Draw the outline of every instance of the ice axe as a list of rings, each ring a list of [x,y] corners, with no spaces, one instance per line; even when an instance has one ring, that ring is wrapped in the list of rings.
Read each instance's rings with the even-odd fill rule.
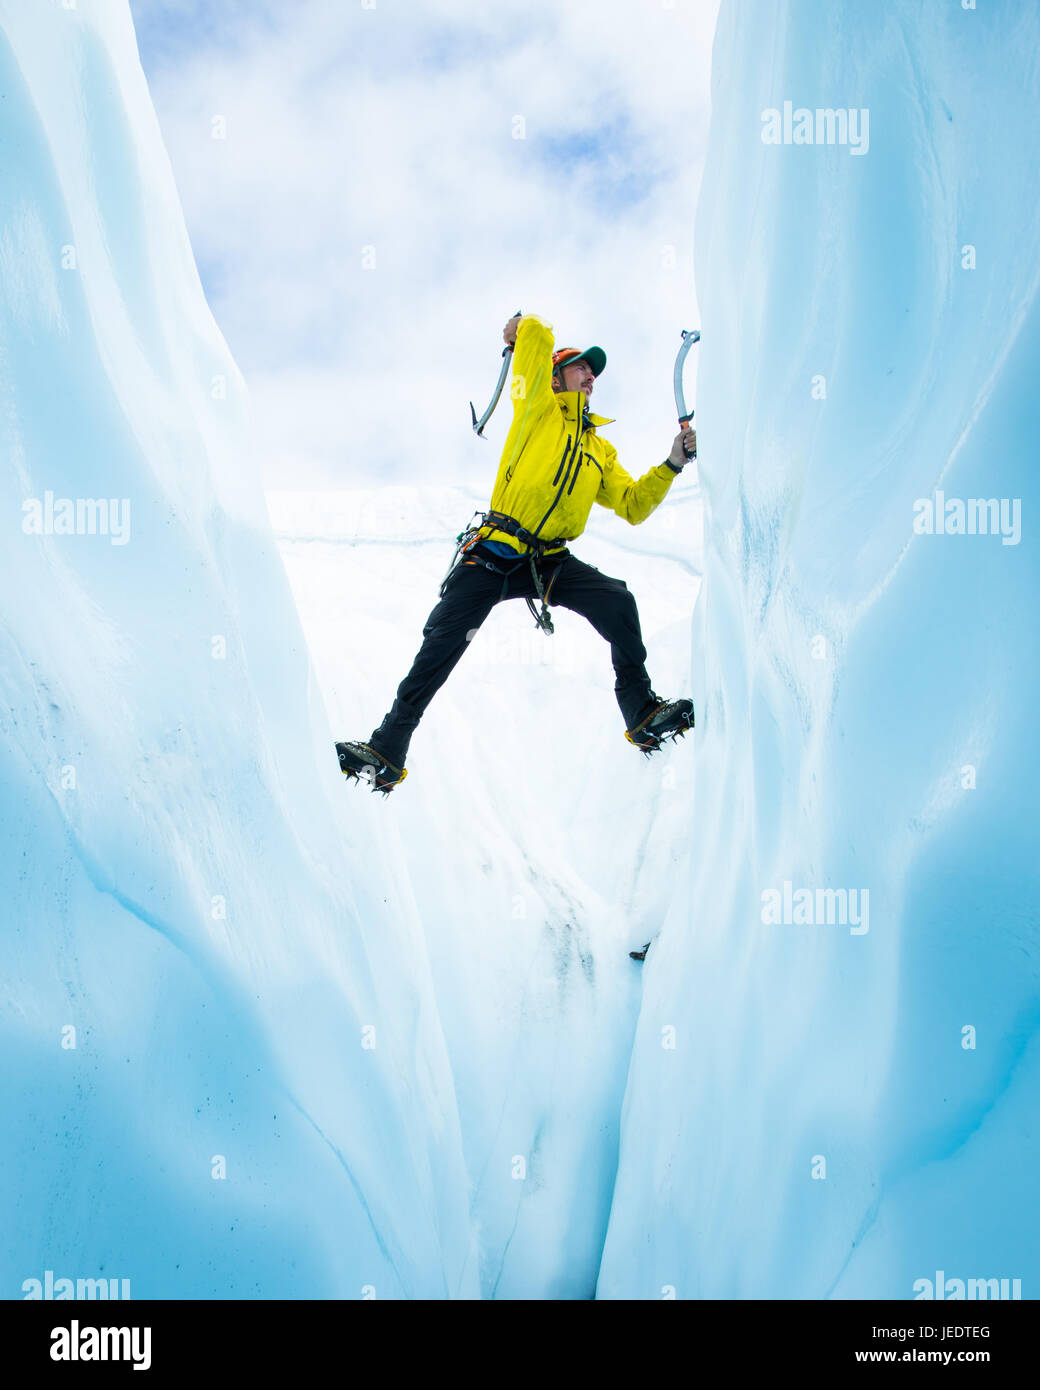
[[[691,347],[701,339],[699,330],[682,330],[682,342],[676,358],[673,375],[674,394],[680,427],[685,427],[693,418],[695,410],[686,408],[683,384],[683,370],[686,357]],[[695,457],[686,447],[685,442],[682,448],[687,459]]]
[[[500,398],[510,367],[514,349],[513,345],[507,344],[502,353],[502,366],[492,398],[482,416],[478,419],[472,401],[470,403],[473,429],[479,438],[484,438],[482,431],[494,411]],[[518,317],[522,311],[517,311],[516,315],[510,317]]]

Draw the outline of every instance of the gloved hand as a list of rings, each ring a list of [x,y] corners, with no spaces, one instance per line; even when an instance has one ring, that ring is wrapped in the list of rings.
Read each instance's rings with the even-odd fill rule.
[[[696,432],[692,425],[686,424],[674,439],[670,454],[666,462],[677,472],[681,471],[685,464],[696,457]]]

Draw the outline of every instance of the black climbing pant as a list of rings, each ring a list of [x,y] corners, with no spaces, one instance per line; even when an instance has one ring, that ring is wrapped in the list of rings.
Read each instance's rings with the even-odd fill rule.
[[[430,613],[423,629],[423,642],[409,672],[399,686],[393,706],[371,736],[370,743],[392,764],[403,767],[410,738],[433,696],[448,677],[493,607],[504,599],[537,597],[528,557],[506,558],[477,544],[451,574],[442,597]],[[611,578],[567,552],[542,558],[538,570],[550,605],[564,607],[583,615],[609,644],[615,675],[615,692],[626,728],[633,728],[647,713],[654,697],[645,667],[646,653],[642,639],[636,602],[623,581]]]

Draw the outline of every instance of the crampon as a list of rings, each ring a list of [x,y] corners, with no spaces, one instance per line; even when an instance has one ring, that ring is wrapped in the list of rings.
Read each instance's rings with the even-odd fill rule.
[[[633,729],[626,730],[625,737],[648,757],[661,748],[666,741],[673,741],[684,736],[687,730],[694,727],[694,710],[692,701],[686,698],[672,701],[659,700],[644,720]]]
[[[341,769],[345,776],[386,795],[407,776],[407,771],[392,764],[368,744],[350,741],[335,744]]]

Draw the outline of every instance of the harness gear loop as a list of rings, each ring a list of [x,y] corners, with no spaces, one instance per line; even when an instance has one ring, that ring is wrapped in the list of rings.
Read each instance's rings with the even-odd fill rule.
[[[540,611],[536,609],[533,599],[527,597],[525,601],[536,624],[546,635],[553,635],[554,627],[547,602],[547,593],[543,588],[541,577],[538,571],[536,554],[532,552],[530,556],[530,566],[533,580],[537,594],[541,604]]]
[[[461,561],[464,554],[475,545],[479,537],[480,526],[473,527],[473,517],[483,517],[482,513],[474,511],[466,528],[456,538],[456,548],[448,569],[440,585],[439,596],[443,598],[449,580]]]

